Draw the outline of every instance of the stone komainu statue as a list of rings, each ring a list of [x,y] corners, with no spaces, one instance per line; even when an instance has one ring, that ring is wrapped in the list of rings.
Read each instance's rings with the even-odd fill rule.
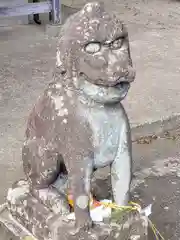
[[[134,81],[135,75],[130,54],[128,35],[127,29],[117,17],[111,13],[107,12],[101,3],[93,2],[85,5],[81,10],[70,17],[62,27],[58,40],[56,64],[53,80],[49,85],[34,107],[28,119],[25,141],[22,152],[22,157],[26,181],[22,180],[14,184],[8,194],[9,209],[14,218],[39,239],[58,239],[58,230],[62,240],[62,229],[63,224],[59,217],[69,214],[70,210],[66,197],[62,194],[63,185],[62,180],[67,179],[66,185],[69,192],[73,195],[76,229],[89,230],[94,229],[89,210],[89,200],[92,174],[95,170],[109,165],[111,169],[111,179],[114,201],[120,205],[127,205],[129,198],[129,192],[132,175],[131,171],[132,157],[130,128],[128,119],[121,102],[127,94],[131,83]],[[59,188],[54,186],[59,181]]]

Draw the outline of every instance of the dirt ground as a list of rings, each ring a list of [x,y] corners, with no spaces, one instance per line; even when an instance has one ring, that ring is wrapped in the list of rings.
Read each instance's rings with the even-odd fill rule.
[[[126,108],[132,125],[133,126],[166,118],[175,115],[179,115],[180,109],[179,99],[180,85],[179,81],[180,71],[179,63],[180,61],[180,34],[178,34],[180,29],[180,1],[170,0],[138,0],[114,0],[112,1],[106,0],[105,3],[111,9],[117,12],[121,18],[128,26],[133,60],[137,73],[136,82],[133,84],[128,97],[124,102]],[[11,185],[13,181],[23,175],[21,165],[21,147],[24,136],[25,125],[29,112],[37,98],[44,88],[51,80],[51,71],[55,62],[55,52],[56,38],[48,38],[44,31],[45,27],[41,26],[30,25],[28,26],[12,26],[0,28],[0,146],[0,203],[3,203],[7,188]],[[152,145],[135,145],[133,150],[135,166],[134,171],[141,174],[136,177],[139,179],[146,178],[146,181],[140,182],[137,188],[138,198],[142,198],[142,202],[146,205],[154,201],[155,203],[153,210],[152,218],[165,237],[165,240],[176,240],[180,239],[180,233],[178,233],[180,223],[179,218],[179,211],[180,207],[179,196],[179,186],[180,180],[176,173],[169,168],[164,172],[159,175],[153,173],[153,166],[164,170],[164,162],[174,162],[177,171],[179,164],[179,151],[180,141],[160,140]],[[74,7],[82,6],[83,1],[68,0],[63,2],[68,5]]]

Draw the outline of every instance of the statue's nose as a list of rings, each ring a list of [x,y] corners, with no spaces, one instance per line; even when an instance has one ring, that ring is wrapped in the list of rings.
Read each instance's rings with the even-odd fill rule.
[[[135,77],[136,74],[134,69],[130,66],[123,69],[122,67],[121,69],[119,68],[113,71],[112,69],[109,69],[108,74],[109,72],[108,76],[109,74],[108,83],[109,85],[114,86],[117,84],[121,83],[122,82],[128,82],[130,83],[134,81]]]

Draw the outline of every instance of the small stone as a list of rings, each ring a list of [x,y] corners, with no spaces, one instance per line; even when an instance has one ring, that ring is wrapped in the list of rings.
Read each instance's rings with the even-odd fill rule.
[[[63,119],[62,123],[63,122],[65,124],[67,124],[67,119]]]
[[[177,177],[180,177],[180,171],[177,171],[176,174]]]

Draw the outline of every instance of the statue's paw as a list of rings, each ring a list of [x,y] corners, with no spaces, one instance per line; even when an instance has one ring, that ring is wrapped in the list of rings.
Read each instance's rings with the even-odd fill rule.
[[[86,232],[90,230],[93,226],[93,223],[91,218],[89,217],[87,218],[83,218],[81,219],[76,221],[76,225],[77,229],[81,231],[81,230]]]

